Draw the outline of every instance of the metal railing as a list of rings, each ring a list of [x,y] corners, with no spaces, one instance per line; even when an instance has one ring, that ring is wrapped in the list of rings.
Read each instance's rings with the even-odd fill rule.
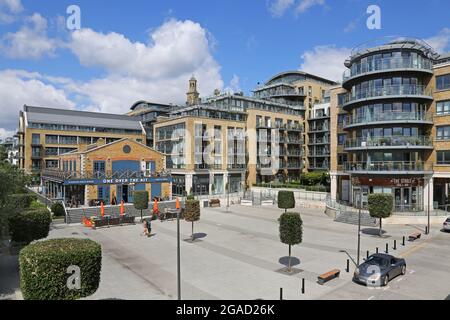
[[[364,114],[366,115],[353,117],[351,116],[347,117],[344,127],[352,125],[359,124],[374,122],[395,121],[427,121],[429,122],[433,120],[431,116],[421,112],[378,112],[373,114],[369,113]]]
[[[391,96],[402,96],[407,95],[422,96],[426,96],[432,99],[432,91],[428,89],[423,85],[408,85],[387,85],[358,91],[352,90],[352,92],[346,95],[344,105],[356,101],[364,99],[380,97]]]
[[[133,178],[164,177],[168,177],[171,175],[169,173],[164,171],[160,172],[138,171],[130,170],[108,171],[87,172],[73,171],[65,171],[58,169],[43,169],[41,173],[43,177],[52,178],[61,180],[80,179],[124,179]]]
[[[377,137],[365,138],[347,139],[345,143],[345,149],[356,148],[381,147],[391,147],[389,146],[397,147],[395,146],[408,147],[412,146],[421,147],[433,147],[433,142],[431,138],[427,136],[390,136],[388,137]]]
[[[402,172],[415,171],[419,172],[428,171],[432,171],[432,165],[429,165],[424,162],[411,162],[389,161],[382,161],[380,162],[346,162],[344,166],[344,171],[355,172],[359,171],[376,172]]]
[[[401,69],[430,70],[428,71],[432,71],[432,61],[420,58],[415,59],[408,57],[392,57],[388,58],[374,59],[365,63],[357,63],[353,64],[352,69],[346,70],[343,75],[344,82],[352,78],[366,73],[378,71]]]

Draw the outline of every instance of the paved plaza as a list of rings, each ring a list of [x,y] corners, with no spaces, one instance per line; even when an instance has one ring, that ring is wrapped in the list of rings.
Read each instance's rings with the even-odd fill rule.
[[[431,234],[414,243],[406,242],[405,248],[401,244],[402,237],[417,231],[423,231],[423,226],[409,225],[386,225],[384,238],[378,237],[376,229],[363,228],[361,258],[365,257],[367,249],[373,254],[377,246],[382,253],[389,242],[389,252],[406,259],[408,267],[407,275],[393,280],[386,288],[372,289],[353,283],[351,279],[354,269],[352,264],[348,274],[345,270],[348,257],[344,250],[352,257],[356,259],[357,226],[333,222],[321,209],[296,208],[301,213],[304,224],[303,243],[292,248],[295,259],[295,275],[286,275],[283,271],[289,246],[280,243],[277,220],[282,211],[274,206],[254,207],[232,206],[229,213],[223,208],[206,208],[202,210],[201,220],[195,224],[195,231],[199,239],[193,243],[182,240],[181,248],[182,270],[182,299],[279,299],[279,289],[284,288],[284,299],[445,299],[450,293],[450,245],[450,233],[440,232],[440,225],[433,226]],[[79,225],[55,225],[49,237],[88,237],[102,244],[103,259],[100,289],[88,299],[177,299],[176,284],[176,221],[156,221],[152,223],[154,236],[149,238],[140,235],[143,226],[139,225],[92,230]],[[341,277],[320,286],[316,276],[336,268],[341,270]],[[182,239],[188,239],[191,231],[191,223],[181,222]],[[305,278],[305,294],[301,293],[301,278]],[[393,240],[397,240],[397,250],[393,251]]]

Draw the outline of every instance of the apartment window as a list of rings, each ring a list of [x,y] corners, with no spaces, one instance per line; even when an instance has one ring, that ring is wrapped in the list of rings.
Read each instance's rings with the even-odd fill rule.
[[[344,165],[348,160],[348,155],[344,153],[340,154],[338,154],[338,165]]]
[[[338,137],[338,145],[344,145],[346,140],[346,134],[339,134]]]
[[[46,144],[58,144],[58,136],[56,135],[46,135],[45,140],[46,140]]]
[[[437,127],[437,140],[449,140],[450,138],[450,126],[439,126],[441,127]]]
[[[342,106],[345,102],[345,98],[346,94],[344,93],[340,94],[338,94],[338,106]]]
[[[450,88],[450,74],[445,74],[447,75],[437,76],[436,79],[436,86],[437,90],[449,90]]]
[[[40,144],[40,134],[32,134],[32,144]]]
[[[342,128],[344,125],[346,118],[346,114],[339,114],[338,117],[338,127]]]
[[[441,101],[437,102],[436,107],[436,114],[439,115],[449,115],[450,113],[450,100],[445,100],[447,101]]]
[[[450,150],[447,150],[443,151],[437,151],[437,164],[440,165],[450,165]]]

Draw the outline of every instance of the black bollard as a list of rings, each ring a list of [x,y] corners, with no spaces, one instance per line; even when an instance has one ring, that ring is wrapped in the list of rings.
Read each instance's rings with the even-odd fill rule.
[[[379,252],[378,247],[376,247],[376,252],[378,255]]]
[[[397,250],[397,242],[398,241],[394,240],[394,248],[392,249]]]
[[[405,236],[403,236],[402,241],[402,246],[405,246]]]
[[[367,260],[369,257],[369,251],[367,251]]]
[[[280,288],[280,300],[283,300],[283,288]]]
[[[347,261],[346,272],[349,273],[350,271],[350,261],[348,258]]]
[[[305,294],[305,278],[302,278],[302,294]]]
[[[389,245],[390,244],[386,243],[386,248],[385,253],[388,254],[389,252]]]

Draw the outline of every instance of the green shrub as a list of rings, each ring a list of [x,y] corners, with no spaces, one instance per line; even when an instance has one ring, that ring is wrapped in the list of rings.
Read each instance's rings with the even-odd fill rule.
[[[50,229],[51,219],[50,213],[46,208],[41,209],[26,211],[16,214],[9,218],[9,231],[11,236],[11,240],[16,242],[23,243],[27,244],[35,240],[38,240],[47,237]]]
[[[382,219],[390,217],[393,211],[393,198],[392,194],[378,193],[380,194],[369,194],[368,199],[368,206],[369,212],[371,217],[380,219],[380,229],[379,234],[382,235]]]
[[[133,202],[134,206],[136,209],[141,211],[141,222],[142,220],[142,211],[148,209],[149,203],[149,195],[148,191],[134,191],[133,196]]]
[[[36,195],[29,193],[24,193],[22,194],[14,194],[9,196],[7,200],[8,204],[8,207],[12,208],[21,209],[26,209],[30,207],[33,201],[36,201],[37,199]]]
[[[283,209],[285,209],[285,212],[289,209],[295,208],[295,202],[294,193],[291,191],[279,191],[278,194],[278,208]]]
[[[65,212],[63,204],[59,202],[54,202],[51,207],[51,211],[53,212],[54,216],[58,217],[65,216],[66,213]]]
[[[31,244],[21,250],[19,258],[20,270],[20,286],[24,299],[29,300],[73,300],[92,295],[99,288],[102,254],[100,245],[92,240],[84,239],[55,239]],[[80,273],[80,289],[69,289],[68,284],[75,284],[68,278],[72,276],[68,271],[68,267],[75,266],[79,267]]]
[[[184,217],[185,220],[192,223],[192,233],[191,237],[193,241],[194,239],[194,222],[199,221],[200,219],[200,204],[199,200],[186,200],[185,206]]]
[[[302,242],[303,224],[302,220],[299,213],[290,212],[286,212],[281,215],[279,219],[279,233],[281,242],[285,244],[289,245],[289,262],[288,269],[290,272],[291,266],[291,246],[299,244]]]
[[[43,209],[47,208],[45,204],[43,204],[37,200],[33,200],[29,207],[30,210],[34,210]]]
[[[192,194],[191,194],[187,196],[186,199],[187,200],[195,200],[195,196]]]

